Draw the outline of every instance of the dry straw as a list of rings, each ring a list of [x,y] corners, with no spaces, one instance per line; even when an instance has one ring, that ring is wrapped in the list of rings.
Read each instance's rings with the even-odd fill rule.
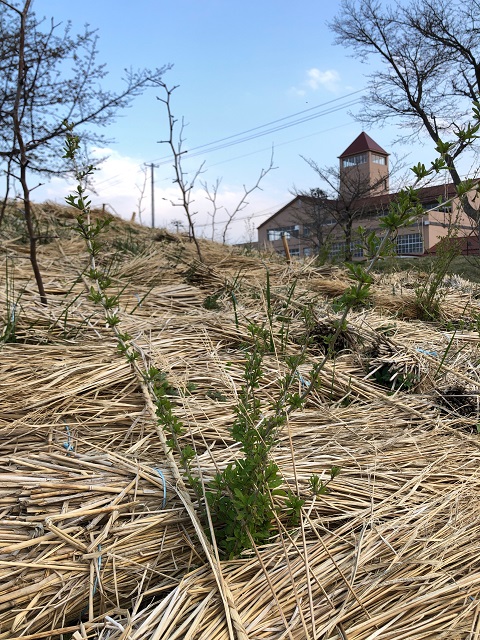
[[[50,305],[41,307],[33,285],[25,247],[14,234],[3,242],[0,255],[0,308],[9,338],[0,351],[0,638],[130,640],[220,640],[235,636],[256,639],[400,640],[480,638],[479,485],[480,449],[476,433],[478,421],[478,332],[448,329],[415,320],[413,292],[401,278],[383,277],[372,285],[373,307],[350,314],[347,327],[302,411],[291,415],[272,452],[286,485],[304,500],[300,527],[286,529],[280,520],[274,522],[272,542],[234,561],[221,563],[220,585],[196,534],[193,517],[180,493],[137,377],[120,353],[99,309],[86,297],[86,253],[69,228],[72,222],[65,211],[51,206],[39,223],[54,225],[52,214],[63,219],[58,239],[40,247],[40,258]],[[246,324],[266,322],[265,259],[202,241],[203,266],[197,263],[188,238],[160,234],[115,220],[101,259],[120,295],[121,327],[132,335],[143,367],[153,365],[165,372],[176,391],[175,411],[187,427],[184,441],[197,449],[194,467],[205,483],[241,453],[230,432],[250,338]],[[288,315],[289,337],[284,346],[289,355],[298,352],[304,331],[301,314],[307,301],[314,308],[316,326],[308,360],[298,373],[299,391],[309,384],[310,366],[322,358],[336,315],[329,300],[346,289],[344,272],[301,263],[288,266],[275,258],[268,262],[275,324]],[[440,302],[444,319],[472,319],[480,310],[472,289],[458,281]],[[260,393],[265,412],[279,393],[279,380],[286,369],[280,351],[265,357]],[[327,481],[332,464],[342,468],[328,495],[313,496],[309,487],[312,473]],[[231,628],[222,595],[239,618]],[[219,308],[205,308],[206,297],[214,296]],[[191,492],[196,518],[203,512]],[[289,287],[296,281],[295,296],[289,300]]]

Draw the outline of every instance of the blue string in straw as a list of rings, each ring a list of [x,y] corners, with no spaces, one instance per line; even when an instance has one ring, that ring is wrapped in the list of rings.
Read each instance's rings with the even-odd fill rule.
[[[67,435],[68,441],[63,443],[63,447],[68,451],[72,451],[75,449],[74,448],[71,442],[71,433],[68,424],[62,419],[65,424],[65,427]]]
[[[163,483],[163,497],[162,508],[165,508],[167,499],[166,486],[166,481],[163,473],[160,469],[155,467],[154,469],[158,474],[161,478]]]

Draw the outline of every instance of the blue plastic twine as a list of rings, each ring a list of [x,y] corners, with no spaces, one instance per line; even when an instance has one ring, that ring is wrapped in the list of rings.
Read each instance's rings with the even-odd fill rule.
[[[163,497],[162,508],[165,508],[167,499],[166,487],[166,483],[164,475],[162,471],[158,468],[154,468],[154,472],[155,470],[161,478],[163,483]]]
[[[75,449],[74,448],[71,442],[71,433],[68,424],[63,419],[63,423],[64,421],[68,440],[66,440],[68,441],[63,443],[63,447],[68,451],[72,451]]]

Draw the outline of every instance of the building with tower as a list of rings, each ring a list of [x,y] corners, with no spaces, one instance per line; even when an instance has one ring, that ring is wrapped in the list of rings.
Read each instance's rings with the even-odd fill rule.
[[[378,195],[389,192],[389,169],[388,160],[389,154],[383,149],[369,136],[363,131],[339,157],[340,165],[340,191],[351,196],[359,182],[366,182],[371,188],[369,192],[370,196]]]
[[[380,220],[397,194],[389,191],[389,154],[366,133],[362,132],[339,157],[338,176],[338,185],[335,198],[329,197],[319,189],[315,189],[308,195],[298,195],[258,227],[258,248],[285,253],[284,244],[286,238],[291,256],[305,257],[322,252],[331,257],[362,259],[363,253],[357,231],[359,227],[374,230],[381,236]],[[462,209],[453,182],[423,188],[418,192],[425,214],[417,219],[413,225],[400,229],[396,241],[397,255],[421,256],[435,252],[435,247],[453,225],[461,239],[462,253],[478,253],[477,234],[473,232],[471,222]]]

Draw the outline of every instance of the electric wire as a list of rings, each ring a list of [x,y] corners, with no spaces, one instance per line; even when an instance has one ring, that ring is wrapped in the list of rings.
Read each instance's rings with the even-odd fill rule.
[[[295,116],[332,103],[363,91],[362,89],[333,100],[279,119],[253,128],[237,134],[195,147],[185,152],[184,159],[188,159],[233,146],[279,131],[334,113],[353,106],[362,101],[360,99],[356,99],[308,116],[281,125],[237,140],[231,140],[245,134],[285,120]],[[164,156],[164,157],[153,160],[154,163],[158,162],[161,167],[172,162],[171,156]],[[98,183],[100,184],[119,178],[118,174]],[[226,140],[230,140],[224,144],[219,144],[216,146],[211,146]],[[307,138],[317,134],[310,134],[299,139]],[[137,172],[138,174],[144,169],[140,168]],[[289,142],[276,145],[280,146]],[[199,149],[204,149],[204,151],[199,151]]]
[[[239,139],[198,151],[189,150],[185,150],[184,157],[189,159],[212,152],[221,150],[271,134],[318,118],[327,115],[331,114],[360,103],[360,99],[356,99],[330,109],[301,118],[295,121],[283,124]],[[162,161],[161,159],[157,160],[159,167],[172,162],[171,157]]]

